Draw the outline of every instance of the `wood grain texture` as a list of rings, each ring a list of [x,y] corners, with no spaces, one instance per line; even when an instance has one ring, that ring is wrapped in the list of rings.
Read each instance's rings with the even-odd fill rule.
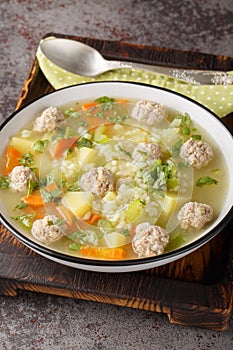
[[[196,326],[216,330],[224,330],[228,328],[233,303],[232,270],[233,261],[231,240],[232,221],[222,232],[202,247],[185,257],[167,265],[142,272],[116,274],[98,273],[79,270],[58,264],[40,256],[17,240],[4,226],[0,225],[0,293],[5,295],[16,296],[19,289],[28,290],[96,301],[164,313],[168,315],[170,322],[185,325]],[[174,67],[233,70],[233,57],[216,56],[198,53],[192,53],[154,47],[147,47],[117,42],[68,36],[70,38],[84,42],[98,49],[106,58],[123,59],[144,63],[170,65]],[[47,81],[40,70],[36,59],[35,59],[20,94],[16,109],[53,90],[52,86]],[[232,127],[232,115],[226,119],[228,127]],[[60,37],[68,37],[61,34],[48,34]]]

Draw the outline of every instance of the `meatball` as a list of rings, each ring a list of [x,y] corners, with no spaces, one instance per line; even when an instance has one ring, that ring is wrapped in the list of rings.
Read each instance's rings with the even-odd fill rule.
[[[205,166],[211,161],[214,156],[214,154],[209,144],[200,140],[195,140],[191,137],[189,140],[184,143],[181,147],[180,152],[180,156],[188,162],[188,164],[189,164],[198,169]]]
[[[212,207],[206,204],[195,202],[187,202],[181,209],[178,213],[178,219],[180,222],[183,229],[193,228],[196,229],[200,229],[208,222],[212,220],[213,216],[213,211]]]
[[[34,237],[43,243],[52,243],[59,239],[65,234],[67,227],[66,225],[62,223],[61,225],[60,220],[56,215],[48,215],[41,219],[35,220],[32,226],[31,232]]]
[[[41,132],[47,131],[49,132],[53,131],[58,127],[59,127],[64,120],[65,118],[64,114],[58,109],[55,107],[49,107],[43,111],[41,115],[42,116],[37,117],[34,123],[34,131]]]
[[[143,101],[138,101],[132,111],[132,117],[143,123],[147,124],[148,125],[152,125],[158,123],[160,123],[165,117],[166,116],[166,112],[164,106],[158,103],[150,101],[142,100]]]
[[[112,172],[108,169],[104,167],[97,167],[99,168],[94,168],[88,171],[87,173],[83,174],[80,180],[80,184],[83,190],[87,191],[91,191],[92,193],[97,195],[104,196],[107,192],[115,190],[114,189],[114,176]]]
[[[142,142],[144,143],[139,143],[135,149],[134,150],[132,154],[133,159],[138,162],[142,162],[149,161],[149,162],[154,161],[161,158],[162,154],[160,145],[148,143]]]
[[[15,190],[22,192],[26,192],[28,189],[28,183],[29,181],[33,181],[38,182],[37,176],[35,174],[29,167],[19,166],[15,166],[9,175],[10,179],[10,187],[14,189]]]
[[[163,253],[165,247],[169,241],[169,235],[166,230],[159,226],[150,225],[149,221],[144,223],[138,224],[136,228],[136,232],[134,237],[132,241],[132,245],[134,252],[138,254],[140,258],[141,257],[146,257],[158,255]]]

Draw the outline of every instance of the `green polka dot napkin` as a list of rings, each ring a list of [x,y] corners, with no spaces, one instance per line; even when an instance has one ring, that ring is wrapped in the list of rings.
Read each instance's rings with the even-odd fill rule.
[[[56,89],[58,89],[69,86],[88,82],[103,81],[129,81],[149,84],[153,86],[165,87],[170,90],[178,92],[195,100],[204,105],[220,117],[223,117],[233,111],[233,85],[192,85],[188,83],[182,82],[174,78],[170,78],[153,72],[146,72],[141,70],[127,69],[121,69],[108,72],[92,78],[75,75],[55,65],[45,57],[38,47],[37,53],[37,57],[41,70],[51,85]]]

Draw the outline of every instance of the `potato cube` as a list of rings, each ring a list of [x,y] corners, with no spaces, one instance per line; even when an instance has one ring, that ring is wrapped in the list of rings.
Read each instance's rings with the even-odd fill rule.
[[[92,202],[94,198],[93,194],[90,192],[86,192],[78,191],[76,192],[67,192],[64,196],[62,201],[63,205],[67,207],[69,209],[77,216],[81,218],[91,209]]]
[[[117,232],[112,232],[110,233],[104,235],[106,236],[104,236],[107,246],[111,248],[122,246],[126,244],[126,237],[124,235]]]

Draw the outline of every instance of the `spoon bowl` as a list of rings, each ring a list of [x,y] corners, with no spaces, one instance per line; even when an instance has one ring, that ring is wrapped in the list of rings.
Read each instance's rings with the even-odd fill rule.
[[[71,72],[82,76],[86,76],[90,77],[99,75],[107,71],[118,68],[122,68],[121,62],[113,61],[109,61],[103,58],[103,56],[94,48],[80,42],[77,42],[73,40],[56,38],[58,39],[49,39],[44,41],[40,46],[42,53],[50,60],[62,68]],[[125,67],[129,67],[129,65],[125,65]]]
[[[97,50],[92,47],[77,41],[63,38],[48,38],[40,43],[40,48],[43,54],[51,61],[58,66],[70,72],[81,76],[92,77],[100,75],[105,72],[121,68],[138,69],[163,75],[177,79],[184,82],[196,85],[205,84],[215,85],[220,84],[229,85],[233,83],[233,76],[225,72],[218,71],[179,69],[180,68],[165,67],[129,62],[110,60],[105,59]]]

